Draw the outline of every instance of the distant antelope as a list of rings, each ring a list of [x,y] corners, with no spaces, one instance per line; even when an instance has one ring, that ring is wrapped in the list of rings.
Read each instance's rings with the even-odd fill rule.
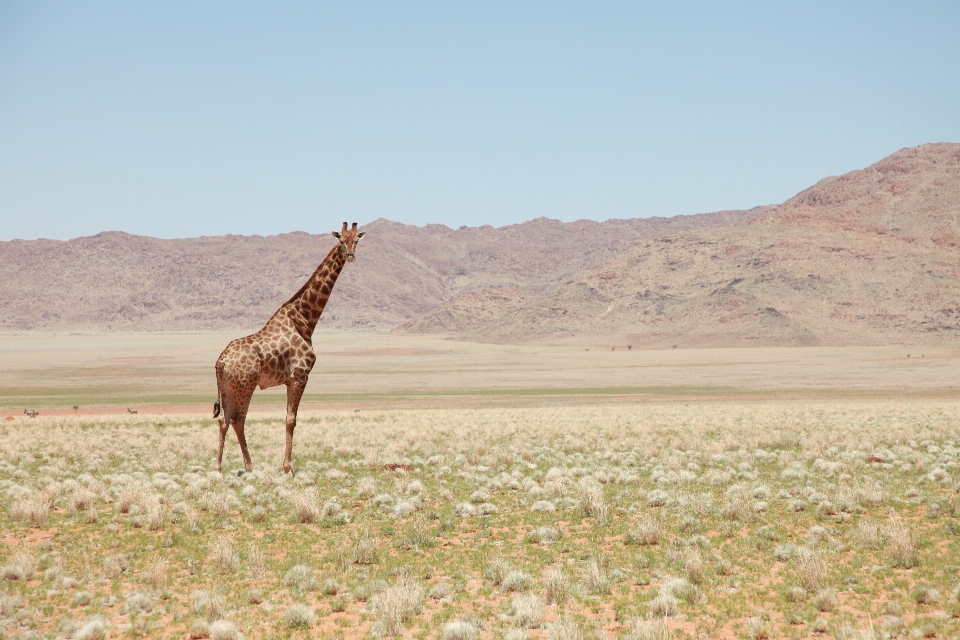
[[[29,417],[34,418],[38,416],[39,412],[35,410],[28,409],[24,409],[24,414],[28,415]]]
[[[137,410],[133,409],[132,409],[128,407],[127,409],[128,413],[133,414],[137,414],[138,412]]]

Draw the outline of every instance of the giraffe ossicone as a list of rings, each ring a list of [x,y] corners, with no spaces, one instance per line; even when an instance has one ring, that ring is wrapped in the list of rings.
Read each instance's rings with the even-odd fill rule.
[[[312,344],[312,335],[345,262],[354,262],[357,244],[366,232],[358,232],[356,221],[349,230],[346,221],[340,231],[331,233],[339,241],[303,286],[279,308],[260,330],[251,335],[231,341],[220,355],[215,366],[219,398],[214,405],[214,417],[219,419],[219,442],[216,469],[220,473],[226,433],[232,425],[238,439],[247,473],[254,470],[244,435],[244,425],[252,395],[256,387],[263,389],[280,385],[287,386],[286,429],[286,442],[283,466],[284,472],[291,472],[292,444],[299,404],[316,359]]]

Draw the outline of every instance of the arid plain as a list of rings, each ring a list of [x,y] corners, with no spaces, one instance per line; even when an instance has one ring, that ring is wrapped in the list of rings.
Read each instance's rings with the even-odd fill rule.
[[[0,340],[0,487],[3,491],[0,625],[10,637],[102,637],[234,638],[402,636],[424,638],[835,638],[956,637],[960,630],[960,503],[960,345],[889,347],[629,350],[587,340],[525,345],[482,344],[433,335],[323,332],[314,337],[320,356],[308,388],[295,437],[293,478],[282,474],[283,390],[257,391],[247,432],[256,471],[242,475],[238,446],[231,433],[223,476],[212,472],[216,443],[212,362],[233,334],[4,334]]]
[[[314,343],[319,357],[304,398],[304,408],[429,408],[449,403],[497,406],[572,404],[599,399],[642,402],[682,398],[727,400],[903,398],[960,398],[960,344],[912,346],[638,350],[589,339],[515,345],[478,343],[441,336],[366,332],[326,332],[317,334]],[[85,412],[126,411],[127,407],[149,412],[180,405],[205,415],[217,397],[212,365],[227,342],[244,332],[225,333],[149,334],[4,334],[0,340],[0,410],[5,415],[22,415],[24,409],[73,413],[73,404]],[[255,411],[284,410],[284,388],[259,391],[253,396]]]

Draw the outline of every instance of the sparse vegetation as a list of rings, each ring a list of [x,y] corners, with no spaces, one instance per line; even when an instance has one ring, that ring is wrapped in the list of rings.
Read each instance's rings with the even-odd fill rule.
[[[0,428],[0,486],[7,500],[0,514],[9,543],[0,547],[0,614],[9,635],[24,635],[48,620],[68,620],[56,632],[65,637],[98,638],[137,633],[146,637],[263,638],[333,629],[345,637],[412,635],[470,640],[483,637],[593,638],[598,615],[608,616],[619,638],[634,639],[681,637],[681,615],[706,636],[788,637],[795,631],[858,638],[873,624],[877,637],[959,634],[957,574],[943,570],[957,554],[960,411],[955,403],[841,405],[762,405],[605,407],[598,408],[332,412],[301,416],[297,475],[290,477],[266,467],[245,475],[210,473],[215,429],[210,421],[137,414],[120,419],[42,416]],[[250,437],[256,460],[280,459],[275,439]],[[251,418],[247,431],[282,429],[282,419]],[[122,429],[123,455],[106,445]]]

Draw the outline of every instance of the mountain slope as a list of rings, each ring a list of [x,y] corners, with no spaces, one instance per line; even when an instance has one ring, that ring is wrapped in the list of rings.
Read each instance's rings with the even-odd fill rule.
[[[960,340],[960,145],[943,143],[902,150],[864,170],[825,179],[744,226],[684,233],[643,243],[595,267],[541,297],[530,300],[495,322],[472,328],[473,337],[501,341],[560,338],[586,333],[608,336],[609,341],[643,347],[856,344]]]
[[[336,241],[328,235],[292,233],[275,236],[226,236],[165,240],[108,232],[64,242],[48,240],[0,242],[0,330],[167,331],[258,328],[305,281]],[[359,248],[357,262],[346,265],[321,321],[321,327],[389,329],[418,317],[462,293],[493,287],[539,294],[639,242],[684,230],[743,223],[766,211],[765,209],[662,218],[563,223],[543,218],[498,229],[490,227],[451,229],[442,225],[410,226],[381,219],[363,227],[367,234]]]

